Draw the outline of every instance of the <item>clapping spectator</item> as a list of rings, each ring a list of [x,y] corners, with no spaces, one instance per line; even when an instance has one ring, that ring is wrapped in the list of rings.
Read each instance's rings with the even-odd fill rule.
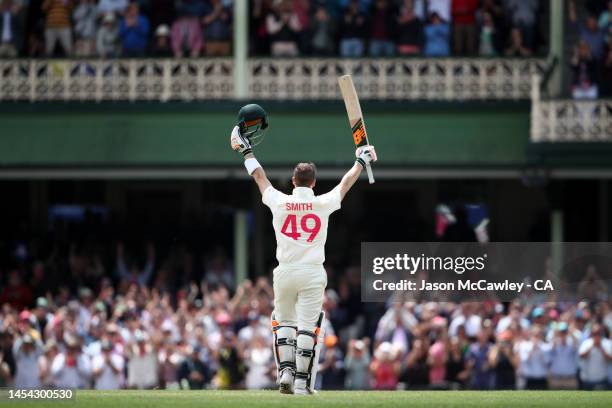
[[[608,368],[612,359],[612,341],[604,336],[604,331],[602,325],[596,324],[592,327],[590,337],[581,344],[578,351],[580,360],[580,375],[582,382],[583,388],[587,390],[605,390],[607,385]]]
[[[196,57],[200,55],[203,45],[202,34],[200,20],[204,13],[205,7],[203,0],[178,0],[176,9],[178,18],[172,25],[172,48],[177,59],[186,56]]]
[[[359,0],[351,0],[343,15],[340,31],[340,55],[343,57],[360,57],[363,55],[365,46],[366,22],[366,18],[359,9]]]
[[[570,21],[575,29],[577,29],[581,41],[583,41],[589,45],[591,54],[595,60],[599,60],[602,58],[604,49],[605,39],[607,33],[606,29],[599,27],[598,23],[597,16],[590,14],[587,16],[585,22],[579,22],[578,20],[575,1],[571,0],[569,7],[569,15]]]
[[[311,46],[313,54],[318,55],[331,55],[334,51],[334,38],[336,31],[336,25],[334,20],[330,15],[325,5],[320,3],[315,6],[315,11],[313,16],[311,25],[312,35]]]
[[[273,353],[266,338],[257,333],[249,342],[244,345],[244,358],[246,366],[248,370],[246,375],[245,382],[247,389],[262,389],[270,386],[274,382],[270,377],[271,368],[273,365]]]
[[[577,350],[576,340],[572,336],[568,334],[569,327],[567,322],[560,322],[557,327],[554,333],[554,338],[552,343],[551,356],[550,376],[549,380],[551,389],[577,389],[577,362],[576,358]]]
[[[374,359],[369,367],[372,374],[374,382],[374,389],[379,390],[395,390],[397,387],[400,371],[400,363],[397,358],[398,354],[396,350],[390,342],[382,342],[377,348],[374,354]]]
[[[86,57],[94,54],[96,30],[96,21],[97,11],[94,0],[79,0],[79,4],[75,8],[73,12],[74,29],[75,37],[75,55],[77,56]]]
[[[140,57],[144,56],[147,46],[149,31],[149,21],[144,15],[140,14],[138,3],[132,2],[128,7],[124,17],[120,23],[119,28],[119,33],[122,43],[122,55],[129,57]]]
[[[155,265],[155,251],[152,244],[147,244],[146,249],[146,264],[142,270],[139,269],[137,262],[132,262],[129,268],[128,267],[125,260],[124,247],[123,243],[118,243],[116,253],[117,264],[116,269],[117,276],[126,284],[130,284],[135,283],[144,286],[149,282],[150,278],[153,273]]]
[[[375,0],[370,19],[370,32],[369,55],[373,57],[385,57],[393,56],[395,52],[395,45],[393,41],[395,37],[395,13],[388,1],[389,0]]]
[[[31,334],[25,334],[16,339],[13,348],[13,354],[16,366],[16,370],[14,382],[17,389],[31,389],[40,387],[40,373],[38,363],[38,359],[42,352],[42,345],[40,341],[35,339]]]
[[[422,21],[416,16],[414,9],[414,0],[404,0],[400,9],[400,14],[398,18],[397,31],[397,54],[406,56],[411,55],[417,55],[422,52],[424,43],[424,29]]]
[[[24,34],[21,20],[19,14],[21,7],[12,0],[2,0],[0,3],[0,58],[7,57],[12,58],[16,57],[21,46]]]
[[[548,389],[548,368],[550,363],[551,351],[551,345],[545,341],[544,333],[544,329],[539,326],[532,327],[529,339],[521,341],[518,345],[517,351],[520,363],[520,368],[522,375],[526,378],[525,388],[532,390]]]
[[[103,16],[101,24],[97,31],[96,38],[96,49],[97,55],[103,58],[114,57],[118,56],[120,52],[119,47],[119,31],[114,14],[108,13]]]
[[[71,10],[73,6],[72,0],[44,0],[42,7],[46,14],[45,27],[45,51],[47,56],[52,56],[54,52],[57,43],[59,42],[66,56],[71,56],[73,49],[73,43],[71,25]]]
[[[475,55],[477,42],[476,13],[480,4],[480,0],[452,0],[452,7],[453,33],[454,45],[453,50],[455,55]]]
[[[204,35],[206,54],[209,56],[224,56],[229,55],[231,49],[230,44],[231,35],[230,26],[231,17],[230,12],[223,4],[221,0],[211,0],[206,6],[202,20]]]
[[[594,99],[598,97],[597,64],[591,53],[589,45],[585,42],[581,41],[574,51],[574,54],[571,61],[571,66],[573,75],[572,84],[572,94],[574,99]]]
[[[490,350],[488,356],[488,364],[493,368],[495,375],[495,389],[508,390],[512,390],[516,388],[516,369],[518,365],[518,359],[515,353],[512,341],[514,336],[511,331],[507,330],[499,334],[495,345]]]
[[[66,334],[64,340],[65,346],[65,350],[56,355],[51,366],[51,373],[55,379],[56,385],[60,388],[89,388],[89,383],[91,372],[91,364],[88,356],[82,352],[82,347],[80,341],[73,334]]]
[[[471,372],[471,377],[470,384],[472,389],[483,390],[488,390],[493,388],[494,372],[489,362],[489,356],[492,346],[489,340],[489,335],[486,331],[482,330],[476,335],[477,341],[470,345],[466,358],[467,365]]]
[[[186,389],[203,389],[209,380],[209,369],[200,358],[201,350],[201,346],[197,345],[192,347],[190,345],[187,350],[187,355],[181,364],[178,371],[179,383],[181,384],[181,388]]]
[[[351,340],[348,345],[348,349],[344,363],[344,366],[346,371],[345,384],[345,388],[349,390],[365,390],[370,388],[368,370],[371,360],[370,354],[368,349],[369,343],[369,339],[365,339],[361,340]]]
[[[444,21],[440,18],[439,14],[435,12],[431,14],[429,21],[425,28],[425,49],[424,54],[431,57],[442,56],[450,56],[450,51],[449,43],[450,41],[450,29],[449,24]]]
[[[280,0],[270,14],[266,17],[266,27],[271,39],[271,52],[272,56],[285,56],[290,57],[299,55],[298,40],[301,29],[300,23],[298,17],[292,8],[291,2],[287,0]]]
[[[114,352],[113,345],[109,340],[106,339],[101,342],[101,351],[92,358],[92,375],[94,382],[94,389],[101,390],[111,390],[118,389],[123,385],[124,359],[120,354]]]
[[[128,375],[127,384],[129,388],[144,389],[153,389],[158,383],[158,366],[156,352],[154,347],[148,340],[148,336],[140,330],[136,330],[134,334],[134,342],[130,342],[126,348],[126,353],[128,360]]]

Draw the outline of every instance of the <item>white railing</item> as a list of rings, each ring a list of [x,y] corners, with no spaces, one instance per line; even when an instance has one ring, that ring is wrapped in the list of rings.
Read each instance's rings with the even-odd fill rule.
[[[382,100],[512,100],[529,99],[531,88],[531,78],[545,69],[545,59],[285,59],[256,58],[248,60],[248,86],[250,98],[265,100],[311,100],[336,99],[340,97],[336,81],[337,76],[347,73],[353,74],[360,98]],[[162,101],[177,100],[184,101],[230,99],[234,98],[234,77],[233,60],[229,58],[209,59],[78,60],[0,60],[0,101],[109,101],[118,100],[141,101]]]
[[[612,100],[580,100],[564,99],[542,100],[540,96],[539,87],[535,84],[539,83],[539,75],[533,77],[531,117],[531,142],[612,142]]]

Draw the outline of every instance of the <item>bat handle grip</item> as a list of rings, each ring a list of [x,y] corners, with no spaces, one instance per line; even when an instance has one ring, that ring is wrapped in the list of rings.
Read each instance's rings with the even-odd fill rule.
[[[366,165],[366,169],[368,177],[369,183],[372,184],[375,182],[375,181],[371,167],[370,163],[367,163]]]

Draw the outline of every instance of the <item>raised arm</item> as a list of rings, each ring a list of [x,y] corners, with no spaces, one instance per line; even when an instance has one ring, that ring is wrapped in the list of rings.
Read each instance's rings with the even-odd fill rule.
[[[377,160],[376,152],[373,146],[364,146],[356,149],[356,161],[352,168],[345,174],[339,184],[341,197],[342,200],[357,180],[366,164]]]
[[[243,154],[245,160],[244,164],[249,174],[251,175],[258,186],[260,192],[263,196],[264,192],[271,184],[267,177],[263,168],[259,163],[253,154],[249,140],[241,135],[239,127],[235,126],[232,131],[230,141],[232,149]]]

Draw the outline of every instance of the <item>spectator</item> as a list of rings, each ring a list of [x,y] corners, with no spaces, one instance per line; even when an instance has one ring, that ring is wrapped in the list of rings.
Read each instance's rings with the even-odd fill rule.
[[[445,335],[442,334],[442,331],[439,331],[435,341],[430,347],[428,352],[429,380],[429,384],[434,387],[444,384],[446,377],[446,367],[448,356],[448,352],[446,348],[446,342]]]
[[[319,3],[315,6],[315,10],[311,25],[312,35],[311,46],[313,54],[325,56],[331,55],[335,52],[334,41],[336,30],[336,24],[324,4]]]
[[[14,0],[2,0],[0,3],[0,58],[8,57],[13,58],[17,56],[18,51],[21,47],[24,33],[20,16],[20,12],[21,8],[19,4],[14,3]]]
[[[532,327],[529,339],[519,342],[517,352],[520,362],[520,368],[522,375],[526,378],[525,388],[529,390],[537,390],[548,389],[548,368],[550,363],[551,349],[551,345],[545,342],[544,329],[539,326]]]
[[[490,350],[488,357],[488,363],[494,369],[495,389],[506,390],[511,390],[516,389],[516,368],[518,365],[518,360],[515,354],[512,342],[513,336],[511,331],[507,330],[499,334],[496,344]]]
[[[63,50],[63,53],[68,57],[72,55],[73,48],[73,44],[71,26],[71,10],[73,6],[72,0],[44,0],[42,7],[46,14],[45,29],[45,51],[47,56],[52,56],[54,52],[57,43],[59,42]]]
[[[394,55],[395,51],[395,45],[392,39],[395,38],[395,14],[387,0],[375,0],[374,6],[370,18],[370,34],[369,53],[371,57],[389,57]]]
[[[321,383],[320,389],[338,390],[343,389],[344,383],[344,356],[338,344],[338,338],[334,334],[325,336],[324,345],[322,352],[321,360],[319,364],[320,381],[318,376],[316,381]]]
[[[603,329],[601,325],[596,324],[592,327],[590,337],[581,344],[578,351],[580,359],[580,377],[582,381],[583,388],[587,390],[605,390],[607,386],[607,378],[609,365],[612,360],[612,342],[603,336]]]
[[[147,260],[144,268],[140,271],[136,262],[132,262],[130,268],[127,267],[124,256],[124,246],[121,242],[117,244],[117,261],[116,272],[118,277],[122,280],[124,284],[128,284],[135,283],[144,286],[148,283],[155,267],[155,251],[152,244],[147,244],[146,251]],[[146,42],[146,38],[142,38],[139,34],[143,33],[145,26],[148,33],[148,23],[143,23],[143,26],[139,29],[141,33],[131,32],[130,37],[134,36],[134,47],[138,47],[143,45],[142,40]],[[132,13],[132,24],[141,23]],[[133,13],[138,13],[137,7],[131,6]],[[125,33],[126,25],[123,25],[124,37],[126,37]],[[135,25],[131,26],[135,29]],[[122,31],[120,26],[120,32]],[[125,44],[124,51],[125,53]]]
[[[180,365],[178,372],[179,381],[182,389],[203,389],[205,385],[209,380],[209,372],[208,368],[200,358],[201,350],[201,346],[197,345],[193,347],[189,346],[187,355]]]
[[[429,24],[426,25],[425,30],[425,49],[424,54],[431,57],[442,56],[449,56],[450,54],[449,44],[450,36],[450,29],[448,24],[442,20],[438,14],[435,12],[431,14]]]
[[[499,49],[498,33],[493,20],[491,13],[485,11],[482,15],[482,25],[480,31],[479,54],[480,56],[489,57],[493,57],[498,55]]]
[[[366,18],[359,10],[359,4],[358,0],[351,0],[347,8],[344,13],[340,30],[340,55],[343,57],[362,57],[364,52],[365,42]]]
[[[56,386],[54,377],[51,371],[51,366],[55,358],[59,352],[58,348],[57,343],[54,339],[50,339],[44,344],[43,353],[38,360],[39,375],[41,386],[45,388],[52,388]]]
[[[592,57],[597,60],[601,60],[604,49],[605,39],[607,32],[605,29],[599,27],[598,24],[597,16],[590,14],[586,17],[586,21],[582,23],[578,21],[575,2],[571,0],[569,7],[569,15],[570,21],[575,29],[577,29],[580,40],[588,44],[590,48]]]
[[[477,342],[470,346],[466,358],[467,365],[471,372],[471,376],[470,385],[472,389],[481,390],[488,390],[493,388],[494,372],[489,362],[489,356],[492,347],[489,341],[489,337],[487,332],[483,330],[478,332],[477,336]]]
[[[607,9],[600,14],[598,21],[598,25],[606,34],[606,41],[608,41],[612,35],[612,0],[608,0],[607,5]]]
[[[128,375],[127,384],[129,388],[142,389],[153,389],[158,383],[158,373],[156,352],[153,346],[148,340],[148,336],[140,330],[136,330],[134,334],[134,341],[129,343],[126,348],[128,361]]]
[[[399,373],[400,375],[400,363],[397,358],[399,354],[390,342],[382,342],[377,348],[374,354],[374,359],[370,365],[370,369],[374,382],[374,389],[379,390],[394,390],[397,388]]]
[[[531,56],[531,50],[523,44],[523,36],[521,30],[517,28],[512,28],[510,38],[510,43],[509,47],[505,50],[504,54],[508,57],[526,57]]]
[[[536,15],[539,5],[539,0],[504,0],[506,12],[512,25],[520,31],[523,40],[526,48],[532,53],[534,49],[535,41],[535,35]]]
[[[13,354],[16,366],[16,370],[14,382],[16,388],[27,389],[39,388],[41,384],[39,374],[38,359],[42,352],[42,345],[40,340],[35,340],[30,334],[26,334],[16,339],[13,348]]]
[[[453,33],[454,44],[453,51],[455,55],[475,55],[477,42],[476,13],[481,1],[477,0],[452,0],[452,7]]]
[[[245,345],[245,362],[248,370],[245,381],[247,389],[263,389],[269,387],[273,382],[270,376],[273,364],[273,353],[266,338],[257,333],[252,340]]]
[[[97,12],[94,0],[79,0],[79,4],[74,9],[73,14],[75,41],[75,55],[81,57],[87,57],[93,55],[95,51],[96,21]]]
[[[66,349],[57,354],[51,365],[51,375],[55,378],[57,387],[62,388],[88,388],[91,372],[91,366],[89,357],[82,352],[82,347],[80,342],[73,334],[66,334],[64,341]]]
[[[107,338],[101,342],[101,351],[92,358],[92,375],[94,382],[94,389],[99,390],[112,390],[121,388],[123,384],[124,358],[119,354],[114,352],[112,343]]]
[[[414,11],[414,0],[404,0],[400,12],[398,19],[397,29],[398,33],[397,38],[397,53],[404,56],[419,55],[423,51],[424,39],[424,30],[422,21],[417,16]]]
[[[408,388],[417,389],[425,388],[429,383],[429,370],[427,361],[428,357],[428,342],[423,338],[418,338],[413,341],[412,347],[406,357],[404,364],[404,369],[401,375],[402,382],[406,383]]]
[[[571,66],[573,75],[572,84],[572,94],[574,99],[596,99],[598,96],[597,65],[591,53],[589,45],[582,40],[575,49],[571,62]]]
[[[567,322],[560,322],[554,333],[554,337],[551,352],[551,358],[550,375],[549,380],[551,389],[565,389],[570,390],[577,389],[577,363],[576,359],[577,351],[576,341],[572,336],[568,335],[568,331],[569,327]]]
[[[346,371],[345,384],[345,388],[351,390],[367,390],[370,386],[368,371],[370,364],[370,354],[368,350],[369,339],[365,339],[363,340],[352,340],[349,342],[347,354],[344,362],[344,366]]]
[[[475,338],[482,329],[482,319],[478,314],[474,313],[475,305],[469,302],[465,302],[461,304],[460,309],[454,318],[452,319],[448,330],[449,336],[453,337],[459,334],[459,328],[463,326],[468,337]],[[462,242],[461,240],[456,242]]]
[[[298,40],[301,29],[298,17],[295,13],[289,0],[280,0],[276,5],[266,19],[266,23],[267,31],[271,39],[271,52],[272,56],[281,56],[290,57],[299,55]]]
[[[196,57],[200,55],[203,45],[202,33],[201,29],[200,20],[204,13],[205,7],[203,0],[179,0],[176,7],[178,18],[172,25],[172,48],[176,58],[182,58],[186,56]]]
[[[446,381],[450,384],[451,388],[462,388],[466,383],[469,377],[469,369],[466,368],[465,355],[458,337],[453,337],[449,339],[448,354],[446,365]]]
[[[164,58],[172,57],[173,53],[170,44],[170,30],[168,26],[164,24],[158,26],[155,32],[155,42],[153,46],[152,54],[157,57]]]
[[[96,49],[97,55],[103,58],[116,57],[120,54],[119,45],[119,30],[116,24],[115,18],[112,13],[106,13],[102,19],[102,23],[97,31],[96,38]]]
[[[204,28],[204,34],[206,53],[209,56],[225,56],[230,54],[231,47],[230,44],[231,37],[230,26],[230,11],[222,4],[221,0],[212,0],[206,6],[202,20],[202,24]]]
[[[140,14],[138,3],[132,1],[128,7],[124,17],[121,21],[119,27],[119,36],[122,42],[122,55],[129,57],[140,57],[144,56],[147,46],[149,31],[149,21],[144,15]],[[138,279],[146,279],[149,277],[143,273]],[[120,274],[126,271],[120,270]],[[122,275],[124,279],[127,277]],[[143,281],[138,282],[142,284]]]

